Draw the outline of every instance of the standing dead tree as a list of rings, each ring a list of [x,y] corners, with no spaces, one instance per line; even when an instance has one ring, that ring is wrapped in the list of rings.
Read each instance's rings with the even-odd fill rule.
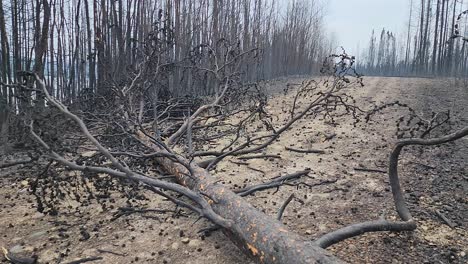
[[[107,141],[96,132],[92,131],[81,117],[48,93],[45,83],[34,73],[37,89],[42,91],[49,105],[63,116],[73,121],[74,125],[81,130],[83,139],[80,144],[89,144],[100,162],[84,161],[73,161],[69,156],[75,152],[64,149],[60,144],[51,143],[49,135],[43,131],[51,128],[30,121],[27,122],[31,135],[38,144],[46,158],[57,164],[88,174],[104,174],[138,183],[156,194],[161,195],[178,205],[190,209],[220,227],[231,240],[248,255],[259,263],[341,263],[341,261],[323,249],[342,240],[367,232],[384,231],[412,231],[417,226],[407,208],[402,194],[397,171],[399,155],[404,147],[412,145],[435,145],[453,141],[468,135],[468,127],[444,137],[431,139],[405,139],[397,142],[390,159],[389,177],[397,211],[402,221],[396,222],[378,220],[352,225],[327,234],[315,241],[309,241],[290,231],[279,221],[262,213],[210,174],[209,170],[227,157],[244,155],[260,151],[272,144],[302,118],[315,117],[321,115],[333,121],[333,116],[346,114],[358,119],[363,110],[354,105],[354,100],[349,94],[350,90],[362,84],[361,79],[353,70],[354,58],[347,55],[332,55],[324,65],[324,73],[330,74],[319,81],[305,81],[296,92],[293,106],[289,109],[290,117],[281,124],[274,124],[265,108],[265,97],[261,96],[258,87],[254,85],[248,87],[233,85],[228,78],[223,79],[223,90],[214,98],[214,102],[199,107],[194,118],[189,118],[177,124],[177,128],[165,142],[150,132],[152,125],[132,120],[122,113],[120,118],[106,124],[109,130],[118,132],[122,145],[106,146]],[[225,145],[221,146],[215,151],[186,151],[183,146],[182,135],[186,134],[186,138],[198,136],[202,134],[221,133],[231,140]],[[169,175],[168,177],[145,174],[142,169],[133,166],[149,159],[154,161],[160,171]],[[248,125],[256,118],[262,119],[265,129],[259,134]],[[290,183],[291,179],[306,175],[309,171],[273,182],[275,187]],[[200,157],[213,157],[202,162],[206,169],[202,168],[194,159]],[[234,124],[227,122],[234,115],[241,115],[240,121]],[[198,148],[209,139],[204,138],[195,144],[194,149]],[[83,146],[77,146],[77,152]],[[178,197],[173,194],[181,195],[185,198]],[[251,100],[246,100],[245,93]],[[255,190],[255,185],[249,189]],[[284,210],[287,203],[280,210]]]
[[[380,63],[374,64],[375,56],[377,54],[377,62],[385,61],[384,57],[380,58],[383,53],[376,54],[375,48],[376,44],[376,40],[372,32],[370,44],[367,49],[368,56],[367,63],[363,63],[361,68],[365,73],[379,75],[419,75],[423,76],[427,75],[442,76],[462,76],[466,77],[467,70],[467,50],[466,46],[468,30],[466,16],[468,13],[466,1],[452,0],[425,0],[417,1],[411,0],[409,8],[410,9],[405,48],[401,46],[396,49],[397,58],[393,58],[398,67],[386,67],[382,70]],[[387,43],[391,38],[380,38],[380,46],[385,46],[381,43]],[[454,39],[464,39],[463,43],[455,42]]]

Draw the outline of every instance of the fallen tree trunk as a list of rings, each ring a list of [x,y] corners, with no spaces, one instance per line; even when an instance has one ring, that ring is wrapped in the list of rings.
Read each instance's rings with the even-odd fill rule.
[[[71,169],[99,173],[105,173],[115,177],[140,182],[148,186],[152,190],[178,204],[188,208],[196,212],[222,227],[223,232],[242,250],[258,263],[279,263],[298,264],[321,263],[344,263],[312,241],[306,241],[298,235],[287,230],[285,226],[273,217],[268,216],[255,208],[241,197],[222,184],[207,171],[196,164],[174,154],[160,142],[154,141],[142,131],[136,131],[137,139],[147,147],[157,151],[154,155],[150,155],[163,170],[170,174],[175,176],[179,184],[167,182],[132,171],[126,164],[121,162],[91,134],[83,120],[68,110],[68,108],[49,94],[43,81],[34,75],[48,101],[56,107],[66,116],[75,121],[85,136],[97,149],[104,156],[109,160],[115,169],[106,167],[82,165],[66,159],[52,149],[34,130],[34,120],[29,121],[30,133],[37,143],[47,150],[50,158]],[[165,194],[160,190],[173,191],[183,195],[198,204],[200,208]]]
[[[288,231],[284,225],[273,217],[266,215],[255,208],[241,197],[222,184],[218,183],[217,179],[204,169],[193,163],[190,175],[187,169],[183,165],[168,158],[158,157],[157,162],[169,173],[175,175],[179,183],[193,190],[201,193],[208,197],[214,211],[220,216],[234,224],[228,229],[223,229],[223,231],[238,247],[251,257],[258,263],[283,263],[294,264],[317,263],[343,263],[343,262],[325,250],[316,245],[313,241],[307,241],[295,233]],[[165,150],[153,144],[152,146],[155,151],[164,152]],[[150,145],[150,141],[143,135],[139,136]]]
[[[233,225],[230,230],[223,230],[226,235],[244,251],[261,263],[340,263],[340,261],[324,250],[320,249],[312,241],[305,241],[298,235],[290,232],[278,221],[270,216],[268,216],[256,209],[242,198],[234,193],[228,188],[218,183],[216,179],[203,169],[195,167],[192,175],[193,179],[187,176],[182,166],[171,162],[162,162],[164,169],[176,175],[179,181],[191,189],[206,194],[211,200],[213,210],[222,217],[233,222]]]

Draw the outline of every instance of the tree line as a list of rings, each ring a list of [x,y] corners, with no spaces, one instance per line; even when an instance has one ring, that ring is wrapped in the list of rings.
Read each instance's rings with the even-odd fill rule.
[[[270,0],[180,0],[176,1],[170,0],[78,0],[74,1],[56,0],[18,0],[6,1],[0,0],[0,68],[1,96],[3,104],[12,109],[22,106],[17,101],[18,91],[7,84],[19,83],[32,87],[31,81],[26,80],[18,73],[24,71],[33,72],[44,79],[50,93],[65,102],[72,102],[84,93],[104,95],[110,91],[134,84],[143,87],[147,91],[170,94],[171,96],[212,94],[217,91],[218,82],[226,81],[227,76],[240,75],[243,81],[265,79],[294,74],[309,74],[317,71],[324,56],[330,52],[332,45],[326,38],[323,27],[323,6],[317,1],[296,0],[288,2],[286,7],[282,1]],[[221,67],[229,62],[229,58],[238,58],[243,56],[242,63]],[[138,76],[145,81],[134,83]],[[34,91],[26,95],[34,98]]]
[[[407,31],[405,35],[401,34],[397,40],[396,34],[383,29],[378,40],[373,30],[368,46],[363,55],[364,59],[360,64],[360,69],[368,74],[385,75],[458,76],[468,76],[468,54],[467,43],[468,29],[467,25],[468,19],[468,2],[461,0],[410,0],[409,15]]]

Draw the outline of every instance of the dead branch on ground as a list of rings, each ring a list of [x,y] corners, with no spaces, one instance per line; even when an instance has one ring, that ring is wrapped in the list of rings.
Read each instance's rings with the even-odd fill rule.
[[[398,171],[398,165],[399,157],[403,148],[407,146],[417,145],[426,146],[438,145],[455,141],[461,138],[468,136],[468,126],[451,134],[442,137],[430,139],[413,138],[400,140],[396,144],[390,156],[388,175],[396,209],[401,221],[394,222],[386,220],[378,220],[365,222],[351,225],[340,229],[322,236],[315,241],[321,248],[326,248],[343,240],[369,232],[386,231],[398,232],[405,231],[411,231],[416,229],[416,223],[413,219],[409,210],[406,204],[399,180]]]
[[[285,147],[286,150],[299,153],[304,153],[308,154],[310,153],[319,154],[323,154],[327,153],[323,150],[311,149],[298,149],[289,147]]]

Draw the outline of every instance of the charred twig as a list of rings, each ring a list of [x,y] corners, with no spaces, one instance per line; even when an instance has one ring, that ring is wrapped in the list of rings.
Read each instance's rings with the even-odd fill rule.
[[[238,165],[244,165],[248,166],[250,164],[248,162],[244,162],[234,161],[230,160],[231,163]]]
[[[277,214],[277,219],[279,222],[282,218],[284,212],[286,208],[289,204],[294,198],[295,197],[294,194],[291,194],[288,198],[283,204],[280,208]]]
[[[257,172],[259,172],[263,174],[265,174],[265,172],[259,169],[253,168],[255,167],[247,166],[247,168]]]
[[[428,169],[436,169],[436,167],[429,165],[418,162],[413,161],[409,161],[409,163],[417,165],[424,167]]]
[[[270,158],[281,159],[281,156],[277,155],[269,155],[266,154],[262,155],[255,155],[239,157],[239,159],[243,160],[260,159],[266,159]]]
[[[317,183],[310,184],[306,183],[299,183],[300,185],[304,185],[310,188],[318,186],[330,184],[335,183],[339,180],[338,179],[337,177],[336,179],[326,180],[321,181]]]
[[[145,159],[158,157],[162,157],[175,158],[176,156],[175,154],[169,153],[158,152],[145,154],[146,153],[138,154],[127,152],[110,152],[112,155],[117,156],[127,156],[137,158]]]
[[[439,218],[445,222],[450,228],[454,229],[457,225],[447,218],[443,213],[438,210],[435,210],[435,211]]]
[[[386,173],[388,172],[383,170],[377,169],[366,168],[360,167],[355,167],[354,170],[357,171],[371,172],[382,173]]]
[[[122,208],[118,208],[118,210],[114,215],[114,217],[110,220],[113,221],[121,217],[122,216],[127,216],[129,215],[139,213],[137,214],[155,213],[162,214],[171,212],[172,213],[177,213],[177,212],[173,210],[159,209],[144,209],[129,207],[120,207]],[[160,220],[158,217],[157,220]]]
[[[436,122],[441,113],[439,113],[435,114],[433,118],[429,121],[426,121],[428,128],[421,134],[420,138],[424,138],[428,135],[434,130],[438,127],[442,126],[444,124],[448,123],[451,117],[450,115],[450,111],[449,110],[446,114],[444,119],[438,122]]]
[[[310,173],[310,170],[304,170],[306,171],[302,171],[287,175],[283,176],[273,179],[269,182],[251,186],[239,190],[235,190],[234,192],[241,196],[246,196],[255,192],[268,189],[275,188],[279,187],[290,181],[297,179]]]
[[[213,226],[205,228],[199,230],[197,233],[210,234],[210,233],[215,232],[221,230],[221,227],[217,226]]]
[[[68,264],[79,264],[89,262],[100,260],[104,259],[102,258],[104,257],[94,256],[95,257],[90,257],[84,258],[77,260],[65,263]]]
[[[299,153],[311,153],[320,154],[324,154],[327,153],[323,150],[311,149],[298,149],[289,147],[285,147],[286,150]]]
[[[126,256],[126,254],[114,252],[109,250],[99,249],[96,250],[100,253],[106,253],[118,256]]]

